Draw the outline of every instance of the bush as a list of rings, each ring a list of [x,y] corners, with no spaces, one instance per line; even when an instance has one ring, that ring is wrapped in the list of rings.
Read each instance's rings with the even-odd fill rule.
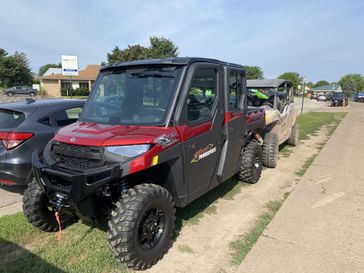
[[[89,94],[89,90],[86,88],[76,88],[78,89],[73,89],[72,91],[72,95],[75,96],[88,96]],[[63,89],[65,88],[61,89],[61,95],[64,96],[70,96],[70,94],[68,94],[68,89]]]

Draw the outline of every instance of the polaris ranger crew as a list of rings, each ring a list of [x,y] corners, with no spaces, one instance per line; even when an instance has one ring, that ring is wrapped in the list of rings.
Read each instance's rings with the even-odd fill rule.
[[[260,178],[262,166],[262,145],[258,132],[265,127],[265,112],[261,109],[247,106],[246,83],[245,72],[242,66],[211,59],[197,58],[172,58],[157,60],[147,60],[112,64],[102,68],[78,122],[72,125],[62,128],[48,144],[41,159],[37,153],[32,154],[35,179],[24,193],[23,210],[30,223],[44,231],[56,231],[74,222],[79,218],[98,223],[107,218],[109,229],[107,234],[110,250],[117,260],[134,269],[147,269],[162,258],[172,244],[175,218],[175,207],[183,207],[236,174],[243,182],[256,183]]]

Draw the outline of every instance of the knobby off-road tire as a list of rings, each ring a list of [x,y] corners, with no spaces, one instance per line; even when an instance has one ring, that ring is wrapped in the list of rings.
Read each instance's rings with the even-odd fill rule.
[[[23,202],[23,206],[22,206],[24,214],[29,222],[34,226],[45,232],[55,232],[59,230],[58,224],[55,218],[55,212],[49,208],[48,199],[45,193],[41,189],[37,182],[34,180],[29,183],[27,188],[24,193]],[[62,230],[68,226],[76,221],[77,219],[75,216],[65,212],[66,211],[61,211],[60,215],[60,219]]]
[[[241,154],[241,167],[239,172],[238,175],[239,180],[244,181],[242,182],[250,183],[252,184],[257,183],[260,178],[262,170],[262,146],[255,142],[250,142],[243,150]]]
[[[295,124],[292,128],[290,137],[288,138],[287,143],[288,145],[293,146],[297,146],[297,145],[299,141],[299,130],[297,124]]]
[[[117,260],[122,263],[126,263],[127,266],[136,270],[143,270],[149,268],[160,260],[172,245],[175,220],[175,209],[173,200],[171,195],[167,190],[160,186],[153,184],[142,184],[136,186],[123,195],[116,204],[116,208],[112,212],[108,224],[109,228],[107,235],[110,249]]]
[[[264,137],[263,149],[262,160],[264,166],[270,168],[274,168],[277,166],[278,158],[279,145],[278,141],[278,137],[276,133],[270,132]]]

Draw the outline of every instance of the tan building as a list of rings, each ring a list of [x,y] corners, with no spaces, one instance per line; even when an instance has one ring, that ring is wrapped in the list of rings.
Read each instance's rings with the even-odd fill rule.
[[[89,65],[84,69],[79,70],[78,76],[72,76],[70,81],[70,76],[63,76],[62,73],[56,74],[52,74],[41,77],[41,88],[45,91],[48,96],[56,97],[61,96],[61,89],[65,89],[70,90],[70,85],[72,82],[72,89],[86,89],[90,90],[95,81],[101,67],[100,65],[93,64]]]

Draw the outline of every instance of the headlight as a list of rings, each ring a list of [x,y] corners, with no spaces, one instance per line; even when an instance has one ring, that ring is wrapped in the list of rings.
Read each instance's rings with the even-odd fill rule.
[[[117,146],[107,146],[106,149],[108,152],[119,155],[123,157],[135,157],[139,155],[143,154],[149,150],[151,146],[152,145],[147,144],[143,144],[141,145],[137,145]]]

